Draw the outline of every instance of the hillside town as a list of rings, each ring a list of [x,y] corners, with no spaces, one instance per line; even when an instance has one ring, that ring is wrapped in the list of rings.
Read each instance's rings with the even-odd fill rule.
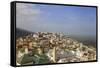
[[[42,32],[35,32],[37,33],[30,34],[26,36],[18,37],[16,40],[16,64],[19,65],[25,65],[34,64],[32,65],[37,64],[41,64],[56,63],[61,63],[76,62],[88,61],[92,61],[96,60],[96,48],[85,45],[83,43],[79,42],[76,40],[71,38],[66,35],[65,35],[62,33],[58,33]]]

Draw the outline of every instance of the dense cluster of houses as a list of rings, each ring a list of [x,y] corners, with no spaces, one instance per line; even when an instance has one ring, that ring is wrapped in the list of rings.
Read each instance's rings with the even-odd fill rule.
[[[43,55],[47,57],[48,59],[47,61],[49,62],[44,62],[43,60],[44,64],[49,63],[60,63],[75,62],[87,61],[91,61],[96,60],[96,52],[95,48],[91,47],[89,47],[81,43],[76,40],[69,37],[61,33],[57,33],[43,32],[38,32],[36,33],[30,34],[26,36],[20,37],[16,39],[16,57],[17,55],[16,60],[17,58],[16,63],[18,64],[40,64],[36,62],[34,58],[35,57],[37,57],[38,61],[41,54],[42,55]],[[26,55],[30,55],[26,57],[27,58],[23,57]],[[23,63],[22,62],[23,60]]]

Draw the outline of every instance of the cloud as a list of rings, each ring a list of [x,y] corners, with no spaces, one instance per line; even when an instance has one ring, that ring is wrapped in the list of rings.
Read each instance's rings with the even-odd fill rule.
[[[40,16],[41,11],[35,7],[37,5],[31,4],[21,3],[17,3],[16,7],[16,11],[17,19],[16,18],[17,26],[18,28],[27,29],[32,29],[30,28],[33,24],[34,23],[38,23],[36,22],[39,18],[39,14]],[[30,26],[30,27],[29,28],[29,26]]]
[[[35,8],[35,5],[31,4],[19,3],[18,2],[16,8],[17,6],[17,12],[18,14],[29,15],[36,15],[40,13],[40,10]]]
[[[47,30],[52,31],[53,29],[51,28],[56,26],[57,25],[53,26],[55,25],[50,23],[50,21],[48,24],[48,21],[45,17],[45,16],[48,17],[51,15],[50,12],[45,12],[47,13],[43,12],[44,11],[39,9],[41,8],[39,8],[34,4],[19,3],[18,4],[17,2],[16,10],[17,8],[16,12],[17,10],[16,15],[17,13],[17,19],[16,20],[17,24],[17,28],[26,29],[24,30],[34,31],[32,32],[36,31],[34,32],[41,31],[49,31]],[[41,6],[42,8],[44,7],[42,6]]]

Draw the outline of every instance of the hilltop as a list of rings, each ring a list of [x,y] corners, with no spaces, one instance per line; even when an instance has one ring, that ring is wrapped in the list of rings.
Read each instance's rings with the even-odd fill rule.
[[[16,50],[17,60],[16,62],[21,65],[34,64],[39,64],[54,63],[60,63],[75,62],[88,61],[92,61],[96,60],[96,50],[95,48],[91,46],[92,47],[89,47],[80,42],[65,35],[61,33],[57,33],[43,32],[35,32],[37,33],[33,33],[20,37],[19,36],[16,40]]]

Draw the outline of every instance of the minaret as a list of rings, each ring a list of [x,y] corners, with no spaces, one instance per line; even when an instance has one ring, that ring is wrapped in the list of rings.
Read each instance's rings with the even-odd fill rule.
[[[52,55],[53,53],[53,61],[56,62],[56,47],[54,47],[53,50]]]

